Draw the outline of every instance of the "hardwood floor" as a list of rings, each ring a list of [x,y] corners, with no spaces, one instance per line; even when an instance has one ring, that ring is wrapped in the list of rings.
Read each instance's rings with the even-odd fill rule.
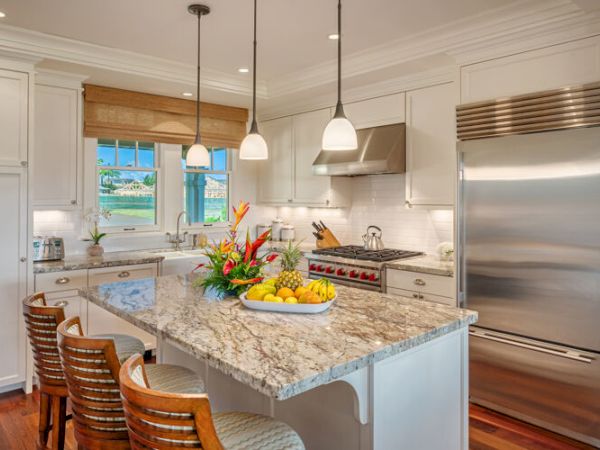
[[[470,450],[559,450],[594,449],[589,446],[490,411],[475,405],[471,405],[470,412]],[[39,394],[36,390],[32,395],[26,395],[19,391],[0,395],[0,450],[35,450],[36,446],[39,402]],[[66,441],[65,450],[76,450],[77,446],[73,436],[70,420],[67,425]]]

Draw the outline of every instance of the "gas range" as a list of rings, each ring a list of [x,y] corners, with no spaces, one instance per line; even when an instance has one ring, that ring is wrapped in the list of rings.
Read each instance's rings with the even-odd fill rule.
[[[385,288],[385,263],[389,262],[423,255],[423,253],[403,250],[387,249],[377,251],[367,250],[360,246],[349,245],[339,247],[313,250],[312,254],[308,257],[309,269],[309,279],[327,278],[340,284],[376,291],[383,292]]]

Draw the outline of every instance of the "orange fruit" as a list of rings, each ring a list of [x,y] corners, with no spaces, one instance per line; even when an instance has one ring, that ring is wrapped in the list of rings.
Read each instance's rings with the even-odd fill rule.
[[[293,290],[289,289],[291,288],[284,287],[279,289],[276,294],[279,298],[280,297],[285,300],[285,299],[289,297],[293,297],[295,295]]]
[[[304,286],[299,286],[295,291],[295,297],[298,298],[305,292],[307,291],[307,288],[303,287]]]

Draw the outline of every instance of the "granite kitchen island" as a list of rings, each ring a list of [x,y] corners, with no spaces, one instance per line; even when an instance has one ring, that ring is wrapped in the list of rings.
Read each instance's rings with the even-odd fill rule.
[[[452,450],[468,448],[468,326],[477,320],[476,312],[339,286],[337,302],[328,312],[316,315],[299,315],[261,312],[247,309],[236,298],[214,301],[204,299],[202,289],[191,287],[192,276],[174,275],[101,285],[80,292],[82,296],[152,334],[157,335],[157,361],[186,365],[204,376],[213,410],[244,410],[270,415],[288,423],[298,431],[309,450],[362,449]]]

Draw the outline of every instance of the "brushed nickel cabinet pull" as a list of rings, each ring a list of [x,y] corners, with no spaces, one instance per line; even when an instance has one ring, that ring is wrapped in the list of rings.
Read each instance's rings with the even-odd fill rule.
[[[130,272],[126,271],[123,271],[118,274],[119,279],[120,278],[126,278],[130,276]]]
[[[25,257],[21,257],[20,260],[22,262],[26,262],[27,260],[27,258]]]
[[[70,278],[66,277],[61,277],[56,279],[55,284],[62,285],[66,284],[70,282]]]
[[[422,279],[415,279],[414,282],[415,285],[420,286],[425,286],[426,284],[426,282]]]
[[[419,298],[419,294],[415,293],[412,294],[413,298]]]

